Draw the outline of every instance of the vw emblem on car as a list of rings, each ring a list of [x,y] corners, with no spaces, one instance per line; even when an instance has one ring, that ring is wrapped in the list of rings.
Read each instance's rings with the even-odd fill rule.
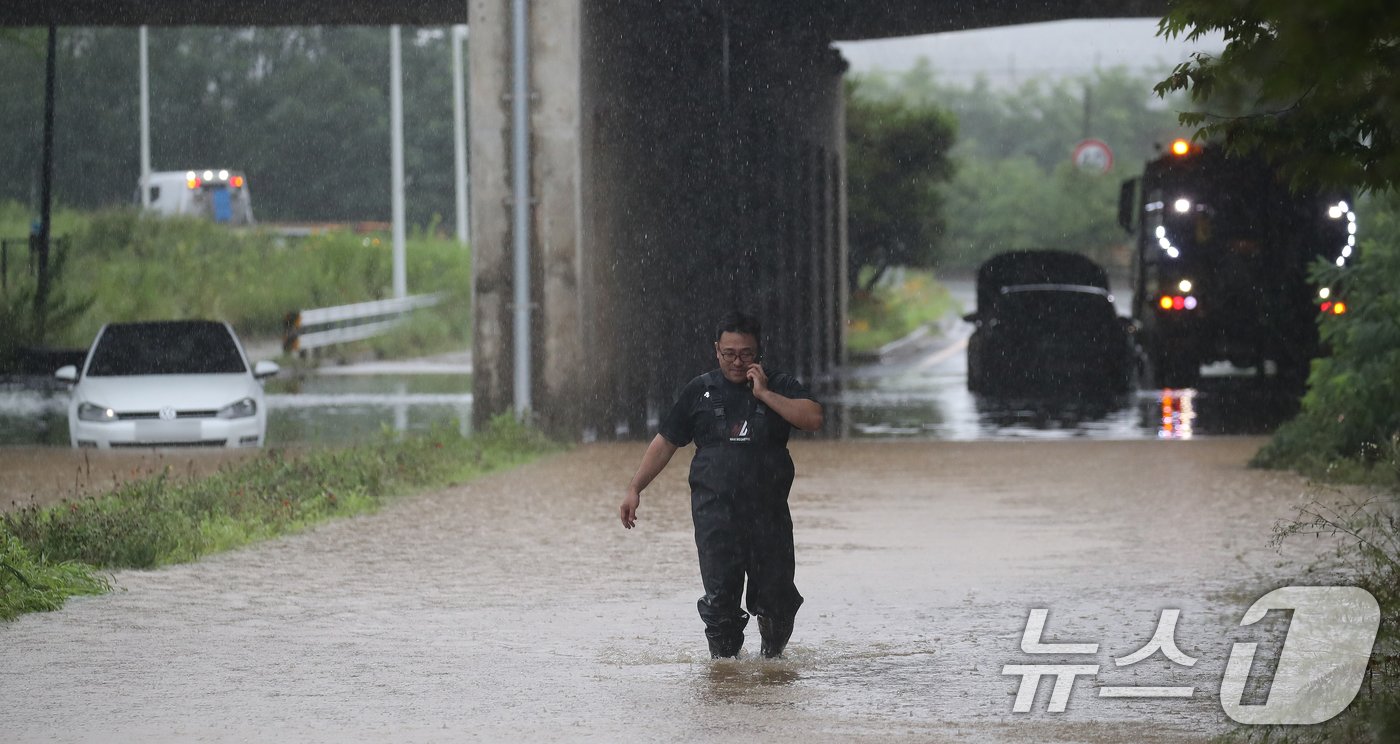
[[[177,419],[177,412],[173,407],[167,406],[161,408],[158,413],[160,419],[166,421],[171,421]]]

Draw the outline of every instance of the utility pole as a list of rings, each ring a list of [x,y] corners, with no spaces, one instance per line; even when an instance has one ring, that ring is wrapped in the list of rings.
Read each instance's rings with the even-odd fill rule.
[[[454,153],[456,204],[456,233],[458,242],[466,246],[469,239],[468,192],[468,179],[466,144],[466,108],[465,79],[462,45],[469,33],[469,28],[465,25],[457,25],[452,28],[451,37],[453,72],[454,128]]]
[[[529,254],[531,242],[530,227],[531,202],[529,132],[528,12],[526,0],[512,0],[512,83],[511,104],[513,193],[514,307],[513,339],[514,349],[514,406],[517,419],[524,420],[531,407],[531,366]]]
[[[45,80],[44,124],[42,150],[41,199],[41,214],[38,234],[32,237],[38,260],[35,301],[35,342],[41,344],[45,342],[47,301],[50,289],[49,259],[51,236],[51,215],[53,164],[53,144],[56,54],[56,26],[50,25],[48,29]]]
[[[150,183],[151,167],[149,84],[148,27],[143,25],[139,29],[139,61],[140,131],[141,203],[144,209],[149,209],[151,205]]]
[[[401,29],[400,25],[391,25],[390,33],[391,78],[390,82],[391,176],[392,232],[392,281],[394,298],[407,297],[406,277],[405,235],[404,166]]]
[[[1092,137],[1092,88],[1091,83],[1086,80],[1084,84],[1083,107],[1083,125],[1082,138],[1086,139]]]

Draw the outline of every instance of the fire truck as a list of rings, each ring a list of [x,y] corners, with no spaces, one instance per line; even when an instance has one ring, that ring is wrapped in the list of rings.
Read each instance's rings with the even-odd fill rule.
[[[1148,378],[1157,387],[1194,387],[1199,381],[1203,366],[1228,362],[1227,370],[1248,371],[1299,387],[1306,379],[1310,361],[1318,352],[1317,316],[1320,311],[1340,315],[1346,312],[1345,302],[1308,280],[1309,268],[1320,257],[1344,267],[1356,249],[1357,216],[1346,193],[1295,190],[1261,159],[1227,154],[1223,146],[1175,140],[1163,155],[1147,163],[1142,177],[1123,182],[1119,207],[1119,224],[1135,235],[1133,312]]]

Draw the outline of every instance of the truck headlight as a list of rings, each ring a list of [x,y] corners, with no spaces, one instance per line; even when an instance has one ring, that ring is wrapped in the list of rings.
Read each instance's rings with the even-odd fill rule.
[[[217,417],[225,419],[234,419],[251,417],[255,415],[257,411],[257,406],[255,401],[251,398],[245,398],[222,408],[218,412]]]
[[[98,422],[107,423],[116,421],[118,417],[113,409],[90,403],[83,403],[79,405],[77,412],[79,419],[83,421]]]

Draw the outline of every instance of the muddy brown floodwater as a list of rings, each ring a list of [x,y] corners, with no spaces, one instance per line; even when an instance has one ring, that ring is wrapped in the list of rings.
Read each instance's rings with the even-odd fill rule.
[[[184,479],[208,475],[222,467],[262,454],[264,450],[202,450],[198,451],[160,450],[107,451],[34,446],[30,447],[0,447],[0,513],[28,506],[48,506],[66,500],[77,500],[103,494],[119,484],[167,472],[173,478]]]
[[[1261,439],[1226,438],[1183,442],[798,442],[793,448],[799,471],[792,501],[798,547],[798,586],[807,598],[786,660],[758,659],[755,625],[740,661],[710,661],[693,603],[701,592],[689,516],[683,452],[643,498],[637,530],[620,529],[616,507],[643,445],[598,443],[462,486],[401,501],[381,512],[179,567],[116,574],[117,593],[73,600],[59,613],[28,615],[0,628],[0,739],[15,741],[345,741],[573,740],[679,742],[747,739],[764,741],[1145,742],[1202,741],[1228,728],[1218,700],[1219,682],[1243,612],[1259,595],[1296,579],[1320,545],[1308,540],[1278,553],[1266,545],[1272,525],[1306,495],[1301,478],[1244,467]],[[1045,642],[1097,642],[1099,674],[1077,680],[1066,713],[1046,712],[1050,681],[1043,681],[1032,713],[1011,712],[1020,677],[1002,676],[1002,665],[1038,663],[1018,648],[1030,608],[1049,608]],[[1128,667],[1113,662],[1146,644],[1164,608],[1180,609],[1175,641],[1197,664],[1186,668],[1157,655]],[[1109,685],[1193,686],[1190,699],[1100,699],[1095,687]]]

